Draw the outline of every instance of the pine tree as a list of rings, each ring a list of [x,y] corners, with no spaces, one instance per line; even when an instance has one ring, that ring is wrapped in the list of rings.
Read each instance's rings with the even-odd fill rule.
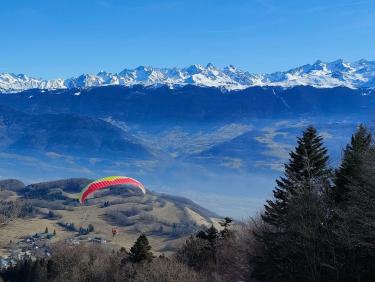
[[[218,231],[212,224],[211,227],[207,229],[206,233],[207,235],[207,240],[212,244],[214,244],[218,237]]]
[[[262,253],[255,258],[255,264],[254,277],[268,281],[308,281],[320,278],[321,272],[321,256],[326,256],[324,248],[320,245],[324,242],[322,237],[325,212],[324,200],[326,192],[330,187],[330,170],[328,166],[328,160],[327,149],[323,146],[322,137],[317,135],[316,129],[310,126],[303,133],[302,137],[297,139],[297,147],[290,154],[289,164],[285,164],[285,176],[277,180],[277,185],[274,191],[274,199],[267,201],[262,217],[264,224],[255,234],[258,241],[262,247]]]
[[[333,190],[333,196],[334,200],[337,204],[344,202],[347,197],[347,193],[349,192],[349,188],[350,184],[356,181],[359,181],[355,179],[360,176],[360,171],[364,162],[364,158],[371,148],[373,142],[371,133],[369,131],[365,126],[361,124],[351,138],[351,143],[347,145],[344,151],[343,158],[341,164],[339,168],[336,172],[335,182],[335,186]]]
[[[129,257],[132,262],[135,263],[143,262],[144,261],[149,262],[153,259],[153,255],[151,251],[151,247],[147,238],[145,234],[141,234],[131,248]]]
[[[228,238],[230,236],[231,232],[229,229],[230,226],[233,221],[231,218],[227,217],[226,217],[223,219],[224,220],[219,222],[220,226],[224,228],[220,231],[221,236],[224,238]]]
[[[48,226],[47,228],[46,226],[44,234],[45,233],[49,233]]]
[[[351,143],[346,147],[341,165],[336,174],[334,194],[333,193],[336,204],[334,216],[334,229],[336,237],[336,251],[341,265],[340,272],[340,281],[375,281],[375,275],[373,270],[375,266],[375,208],[375,148],[371,133],[362,124],[351,138]]]
[[[375,267],[375,199],[375,155],[373,151],[371,163],[366,161],[359,177],[348,186],[347,197],[345,207],[341,211],[338,221],[339,226],[338,231],[339,246],[344,248],[338,251],[342,258],[342,277],[341,281],[359,281],[357,282],[375,281],[375,275],[374,271]]]
[[[48,214],[48,218],[50,218],[50,219],[55,217],[54,213],[51,211],[49,211]]]
[[[199,231],[196,235],[197,238],[207,241],[210,245],[213,252],[216,247],[216,245],[218,238],[219,240],[219,233],[217,229],[212,225],[211,226],[211,227],[204,231],[203,230]]]
[[[277,180],[277,186],[274,191],[274,200],[268,200],[265,209],[265,214],[262,219],[267,223],[272,225],[279,226],[283,222],[288,200],[292,196],[301,188],[314,190],[321,188],[319,181],[326,182],[323,186],[326,186],[329,174],[327,149],[323,146],[322,137],[317,135],[316,129],[310,126],[303,132],[303,136],[298,139],[296,149],[290,153],[289,163],[285,165],[285,176]]]

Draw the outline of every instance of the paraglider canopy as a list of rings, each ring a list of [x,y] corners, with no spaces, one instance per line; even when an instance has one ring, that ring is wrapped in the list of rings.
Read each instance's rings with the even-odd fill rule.
[[[81,203],[83,203],[88,196],[98,190],[104,189],[110,187],[120,185],[130,185],[136,187],[141,190],[143,194],[146,194],[146,190],[141,182],[132,178],[124,176],[108,176],[110,177],[101,178],[94,181],[87,185],[82,191],[79,197],[80,204]]]

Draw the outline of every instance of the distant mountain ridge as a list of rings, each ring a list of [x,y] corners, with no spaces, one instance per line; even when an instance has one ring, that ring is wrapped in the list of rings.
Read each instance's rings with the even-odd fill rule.
[[[130,87],[117,86],[97,87],[86,89],[41,90],[37,89],[25,91],[16,95],[0,94],[0,104],[30,114],[63,114],[85,116],[103,119],[108,118],[129,123],[183,122],[236,122],[243,119],[264,118],[275,118],[285,115],[312,114],[316,115],[360,113],[373,113],[375,106],[375,89],[352,89],[344,87],[328,88],[317,88],[309,86],[298,86],[289,88],[273,87],[252,87],[242,90],[222,92],[220,88],[210,88],[188,85],[180,88],[134,86]]]
[[[145,146],[138,140],[129,134],[105,121],[98,119],[74,115],[62,114],[52,114],[32,115],[21,112],[4,106],[0,106],[0,123],[2,126],[0,132],[0,152],[29,154],[33,155],[52,154],[56,157],[64,155],[71,155],[97,158],[110,156],[111,159],[154,159],[156,153]]]
[[[113,73],[102,71],[96,74],[85,74],[67,79],[61,79],[47,80],[30,77],[24,74],[0,73],[0,93],[13,93],[31,89],[82,89],[101,86],[118,85],[128,86],[139,85],[151,87],[167,86],[171,88],[176,88],[188,85],[222,88],[228,90],[237,90],[255,86],[277,86],[281,87],[308,86],[319,88],[348,87],[354,89],[375,87],[375,61],[361,60],[349,63],[341,59],[332,62],[324,62],[319,60],[312,64],[308,64],[288,70],[266,74],[257,74],[237,69],[233,66],[228,66],[220,69],[211,64],[205,66],[199,65],[194,65],[184,68],[158,68],[141,66],[134,69],[125,69],[118,73]]]

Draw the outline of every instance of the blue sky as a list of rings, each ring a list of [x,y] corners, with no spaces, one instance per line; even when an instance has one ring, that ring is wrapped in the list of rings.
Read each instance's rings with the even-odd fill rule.
[[[67,77],[86,72],[97,72],[102,69],[115,72],[141,65],[149,65],[161,67],[184,66],[196,63],[203,64],[210,62],[220,67],[230,64],[254,72],[270,72],[287,69],[297,65],[313,62],[317,59],[330,60],[341,58],[348,60],[364,59],[375,60],[375,0],[316,0],[312,1],[282,0],[108,0],[3,0],[0,9],[0,72],[24,73],[43,78]]]

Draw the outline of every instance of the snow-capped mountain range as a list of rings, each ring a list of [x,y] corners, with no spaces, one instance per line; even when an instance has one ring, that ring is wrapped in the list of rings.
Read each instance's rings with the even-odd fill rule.
[[[356,89],[361,88],[375,88],[375,61],[368,61],[363,59],[355,62],[347,62],[341,59],[331,62],[327,62],[317,61],[313,64],[309,64],[294,68],[286,71],[267,74],[257,74],[243,71],[231,66],[220,69],[211,64],[206,66],[198,65],[194,65],[184,68],[157,68],[140,66],[134,69],[125,69],[118,73],[111,73],[103,71],[96,74],[84,74],[80,76],[67,79],[62,79],[46,80],[29,77],[23,74],[0,73],[0,92],[5,93],[10,93],[19,92],[30,89],[62,89],[85,88],[113,85],[119,85],[130,86],[135,85],[154,86],[156,87],[164,85],[175,88],[187,85],[192,85],[210,87],[217,87],[229,90],[243,89],[254,86],[271,86],[292,87],[302,85],[307,85],[320,88],[330,88],[340,86]]]

